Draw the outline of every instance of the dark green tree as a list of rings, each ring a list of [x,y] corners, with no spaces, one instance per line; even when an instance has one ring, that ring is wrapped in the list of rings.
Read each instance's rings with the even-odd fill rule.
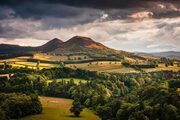
[[[38,71],[39,69],[40,71],[40,61],[37,61],[36,67]]]
[[[82,112],[83,108],[81,104],[78,100],[74,100],[72,104],[72,108],[71,106],[70,111],[71,112],[77,117],[79,117],[81,112]]]

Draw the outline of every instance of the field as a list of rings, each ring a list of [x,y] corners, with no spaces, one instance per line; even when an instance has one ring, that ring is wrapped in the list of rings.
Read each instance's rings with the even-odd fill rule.
[[[69,56],[57,55],[51,55],[53,54],[49,55],[51,54],[47,55],[49,54],[37,53],[39,54],[35,54],[33,58],[36,59],[42,60],[53,61],[64,61],[71,60],[76,61],[85,60],[89,60],[91,59],[87,57],[89,56],[81,55],[71,55],[68,57]]]
[[[76,64],[68,64],[64,65],[67,67],[74,68],[74,69],[79,68],[88,70],[92,71],[105,72],[122,73],[136,73],[140,71],[134,69],[130,67],[126,67],[122,66],[120,61],[99,61],[97,62],[82,63]],[[27,59],[32,57],[28,57],[28,56],[26,57],[18,57],[10,59],[2,60],[0,60],[0,64],[3,64],[4,61],[8,62],[14,67],[27,67],[32,69],[36,69],[37,62],[27,62]],[[34,57],[43,60],[53,61],[62,60],[66,60],[68,59],[67,56],[62,56],[50,55],[38,54]],[[168,70],[179,71],[180,69],[180,67],[177,67],[177,65],[167,67],[163,64],[158,64],[160,65],[156,68],[154,68],[142,69],[145,70],[147,72],[159,71],[164,70]],[[54,67],[60,66],[58,64],[42,63],[40,63],[40,69]],[[82,58],[86,56],[77,56],[73,55],[75,56],[70,56],[70,59],[74,59],[73,60],[73,61],[78,61],[78,57]],[[75,57],[77,59],[75,60],[74,60]],[[129,59],[129,61],[133,61],[131,60]],[[90,58],[85,58],[88,59]]]
[[[84,109],[79,118],[75,117],[74,117],[72,113],[70,113],[69,109],[70,109],[72,102],[72,100],[70,99],[59,98],[45,97],[40,97],[40,100],[43,105],[43,110],[42,114],[29,116],[25,117],[19,120],[100,120],[93,112],[87,109]]]
[[[62,61],[67,60],[67,56],[63,56],[53,55],[43,54],[37,53],[39,54],[35,54],[33,58],[36,59],[42,60],[53,61],[60,61],[61,60]]]
[[[165,64],[159,64],[157,68],[153,68],[143,69],[147,72],[159,71],[166,70],[179,71],[180,71],[180,67],[177,67],[177,65],[171,66],[166,67]]]
[[[35,62],[29,62],[26,60],[32,57],[27,56],[25,57],[18,57],[9,59],[1,60],[0,59],[0,64],[3,64],[4,60],[5,61],[9,63],[14,67],[27,67],[32,69],[36,69],[36,67],[37,63]],[[56,64],[42,63],[40,63],[40,69],[52,67],[56,67],[58,65]]]
[[[82,79],[72,78],[62,78],[58,79],[55,79],[46,81],[49,83],[53,81],[53,80],[60,81],[64,80],[65,81],[71,81],[69,80],[73,79],[75,84],[79,84],[80,80],[82,83],[86,83],[86,80]]]
[[[72,68],[77,68],[75,67],[88,70],[92,71],[107,72],[115,72],[126,73],[135,72],[139,72],[135,70],[134,69],[129,67],[125,67],[121,65],[121,62],[114,62],[108,61],[110,62],[106,61],[101,61],[97,62],[86,63],[76,64],[71,64],[65,65]]]

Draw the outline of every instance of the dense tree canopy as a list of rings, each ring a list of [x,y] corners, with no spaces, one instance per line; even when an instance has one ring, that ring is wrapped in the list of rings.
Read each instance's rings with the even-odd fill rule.
[[[139,73],[126,73],[122,74],[118,73],[105,73],[91,72],[86,70],[66,68],[57,68],[45,69],[37,71],[30,71],[27,69],[19,70],[20,72],[16,71],[15,75],[9,80],[4,80],[6,79],[0,81],[0,92],[2,93],[10,94],[13,92],[19,93],[12,95],[21,97],[10,99],[5,102],[7,107],[3,107],[2,102],[0,105],[0,114],[5,119],[8,113],[5,108],[12,108],[16,105],[17,113],[12,114],[11,118],[18,118],[30,114],[40,113],[41,109],[41,106],[38,101],[37,97],[31,97],[35,94],[49,96],[69,98],[76,100],[73,104],[71,111],[77,116],[80,114],[82,106],[87,107],[93,110],[104,120],[110,119],[119,120],[153,120],[157,119],[162,120],[169,120],[173,119],[175,120],[180,118],[180,112],[179,110],[180,106],[179,99],[180,101],[179,90],[180,86],[179,77],[179,72],[165,71],[147,73],[143,72]],[[19,109],[19,105],[22,103],[25,107],[27,102],[23,103],[25,101],[33,101],[34,102],[28,102],[28,105],[31,105],[32,109],[26,113],[26,108]],[[86,82],[81,82],[77,83],[72,79],[77,78],[86,80]],[[71,78],[71,81],[62,80],[58,81],[59,78]],[[47,80],[51,79],[53,81],[48,84]],[[11,105],[10,103],[11,99],[13,101]],[[21,113],[22,109],[25,113]],[[9,71],[8,69],[3,72]],[[21,96],[26,96],[22,98]]]

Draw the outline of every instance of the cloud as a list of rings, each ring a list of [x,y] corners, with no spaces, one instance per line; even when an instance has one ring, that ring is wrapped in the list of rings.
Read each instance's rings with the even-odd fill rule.
[[[38,4],[42,3],[49,4],[63,4],[72,6],[81,7],[86,7],[103,8],[112,8],[129,7],[133,5],[134,4],[136,5],[137,4],[141,2],[142,1],[136,0],[75,0],[77,1],[69,0],[30,0],[32,1],[26,0],[14,0],[16,1],[8,0],[3,0],[5,1],[0,1],[1,4],[6,5],[13,5],[11,6],[21,4],[35,3]]]
[[[40,20],[33,20],[35,21],[29,20],[18,19],[15,21],[10,21],[6,23],[13,31],[7,34],[7,39],[2,43],[7,43],[14,40],[12,38],[15,38],[13,43],[22,44],[23,39],[25,45],[39,45],[43,43],[56,37],[61,39],[65,41],[72,37],[76,35],[81,35],[93,38],[95,40],[115,49],[120,49],[130,51],[158,51],[158,49],[166,50],[180,50],[178,45],[180,44],[180,18],[160,19],[156,19],[141,21],[119,20],[115,20],[101,21],[101,17],[100,17],[92,22],[84,24],[78,24],[71,27],[54,27],[51,29],[46,29],[43,27],[46,23]],[[25,42],[29,40],[31,38],[31,42]],[[11,39],[9,37],[12,33],[13,37],[12,35]],[[37,42],[37,40],[41,40],[41,42]],[[24,26],[27,28],[24,30]]]
[[[132,0],[78,0],[74,1],[70,0],[30,0],[32,1],[26,0],[2,0],[4,1],[0,1],[0,15],[0,19],[4,19],[13,17],[30,18],[38,19],[42,19],[45,17],[69,18],[76,17],[80,17],[82,13],[83,14],[88,14],[93,15],[90,17],[92,17],[97,13],[104,11],[106,11],[110,19],[125,18],[136,15],[138,13],[144,13],[146,12],[151,13],[152,17],[158,18],[165,17],[176,17],[180,15],[180,1],[174,2],[170,1],[166,2],[162,1]],[[89,7],[92,5],[94,7]],[[129,7],[124,7],[127,6]],[[102,7],[103,9],[100,8]]]

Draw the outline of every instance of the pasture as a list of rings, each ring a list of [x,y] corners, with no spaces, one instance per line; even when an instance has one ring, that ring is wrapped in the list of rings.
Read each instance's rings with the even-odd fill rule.
[[[76,78],[61,78],[57,79],[54,79],[46,81],[49,83],[55,80],[58,82],[63,80],[67,82],[68,82],[72,79],[73,79],[75,84],[79,84],[79,82],[86,83],[87,80]]]
[[[53,61],[78,61],[85,60],[89,60],[91,59],[87,57],[89,56],[83,55],[71,55],[67,56],[63,55],[58,55],[48,54],[42,53],[38,53],[36,54],[35,54],[33,58],[36,59],[42,60]]]
[[[124,73],[137,72],[139,71],[133,70],[135,69],[129,67],[125,67],[121,65],[121,62],[116,61],[118,62],[112,61],[114,62],[110,61],[99,61],[97,62],[86,63],[76,64],[69,64],[65,66],[73,68],[79,68],[88,70],[92,71],[105,72],[109,72]]]
[[[18,57],[9,59],[1,60],[0,59],[0,64],[5,64],[2,62],[6,62],[5,61],[11,65],[13,66],[11,67],[15,67],[17,68],[24,67],[22,68],[26,67],[32,69],[36,69],[36,67],[37,63],[35,62],[29,62],[26,60],[32,57],[27,56],[25,57]],[[45,63],[40,63],[39,65],[40,69],[53,67],[57,67],[59,65],[55,64]]]
[[[143,69],[147,72],[161,71],[164,70],[175,71],[180,71],[180,67],[179,67],[175,64],[174,66],[170,66],[166,67],[165,64],[158,64],[158,67],[156,68],[149,68]]]
[[[19,120],[100,120],[98,116],[97,116],[91,111],[87,109],[84,109],[79,118],[73,116],[73,115],[69,110],[71,106],[73,101],[70,99],[59,98],[45,97],[40,97],[40,100],[43,106],[43,110],[42,114],[29,116],[25,117]]]

